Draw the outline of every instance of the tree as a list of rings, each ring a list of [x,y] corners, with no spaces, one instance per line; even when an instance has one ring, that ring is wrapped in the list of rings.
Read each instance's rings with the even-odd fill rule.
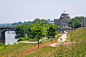
[[[42,22],[38,23],[40,22],[35,22],[35,24],[34,23],[33,25],[32,23],[31,25],[30,23],[30,26],[29,24],[27,31],[28,29],[27,33],[28,37],[33,38],[35,38],[31,32],[32,30],[30,28],[35,26],[35,25],[36,24],[41,24],[40,25],[40,26],[44,26],[45,27],[44,36],[46,36],[47,30],[47,28],[49,24],[45,23],[47,22],[43,20],[45,19],[42,19]],[[37,20],[39,20],[38,18]]]
[[[78,28],[81,27],[81,22],[79,20],[75,20],[72,24],[71,28],[72,26],[72,29],[74,24],[74,28]]]
[[[85,17],[82,16],[80,17],[77,16],[73,18],[72,19],[67,21],[69,27],[73,27],[74,21],[80,20],[79,21],[77,21],[81,23],[82,19],[83,21]],[[80,25],[77,27],[75,25],[75,28],[81,27],[80,26]]]
[[[36,37],[34,36],[33,35],[31,32],[32,32],[31,27],[34,27],[36,25],[34,24],[30,24],[28,27],[27,32],[27,36],[33,39],[34,38]]]
[[[56,32],[56,28],[54,24],[51,24],[47,29],[47,37],[50,38],[51,38],[51,42],[52,42],[52,38],[55,38]]]
[[[14,37],[17,38],[24,37],[25,39],[26,33],[26,26],[24,25],[19,25],[15,27],[16,36]]]
[[[40,40],[43,35],[44,37],[44,26],[40,26],[42,25],[36,23],[34,27],[31,27],[32,32],[31,32],[36,39],[37,37],[38,45],[38,50],[39,48],[39,40]]]

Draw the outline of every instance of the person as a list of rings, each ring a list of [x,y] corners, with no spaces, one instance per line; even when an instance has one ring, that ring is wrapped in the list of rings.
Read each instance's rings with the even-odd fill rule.
[[[62,38],[59,39],[62,40]]]

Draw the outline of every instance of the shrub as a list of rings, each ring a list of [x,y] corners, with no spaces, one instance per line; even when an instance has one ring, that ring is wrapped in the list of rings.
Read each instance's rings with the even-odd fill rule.
[[[24,41],[24,38],[19,38],[18,41]]]
[[[25,40],[29,40],[31,38],[29,37],[25,37]]]
[[[2,46],[6,44],[2,43],[1,42],[0,46]]]

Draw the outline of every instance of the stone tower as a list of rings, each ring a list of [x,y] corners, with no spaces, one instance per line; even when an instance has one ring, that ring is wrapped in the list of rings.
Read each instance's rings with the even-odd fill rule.
[[[68,12],[65,11],[61,14],[60,19],[60,28],[64,28],[67,23],[66,23],[69,19],[70,21],[70,17]]]
[[[60,28],[63,28],[63,16],[61,14],[60,19]]]

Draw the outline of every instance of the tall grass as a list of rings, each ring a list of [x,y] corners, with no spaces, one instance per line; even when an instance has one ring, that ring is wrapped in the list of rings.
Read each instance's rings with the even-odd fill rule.
[[[77,43],[73,45],[67,46],[61,46],[57,47],[52,50],[45,49],[45,48],[43,49],[48,50],[43,52],[41,54],[37,54],[36,56],[41,57],[45,57],[43,56],[48,57],[85,57],[86,55],[86,45],[85,47],[86,43],[86,42],[79,42],[81,43]],[[34,55],[33,57],[35,57]],[[50,48],[49,47],[49,49],[50,49]]]

